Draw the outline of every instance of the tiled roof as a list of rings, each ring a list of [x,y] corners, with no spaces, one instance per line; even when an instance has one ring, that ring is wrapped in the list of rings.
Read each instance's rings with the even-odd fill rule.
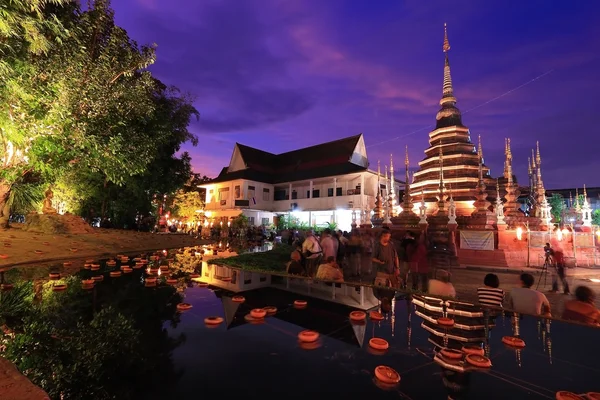
[[[246,165],[245,169],[229,173],[227,167],[223,168],[218,177],[210,182],[214,183],[238,179],[245,179],[274,184],[283,182],[287,182],[345,174],[366,170],[366,167],[351,162],[352,155],[362,135],[354,136],[283,153],[277,155],[240,144],[236,144]]]

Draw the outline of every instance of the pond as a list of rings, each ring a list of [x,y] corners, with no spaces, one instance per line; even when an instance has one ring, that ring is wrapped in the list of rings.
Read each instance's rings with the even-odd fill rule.
[[[581,393],[600,391],[600,368],[593,355],[599,333],[598,329],[530,317],[494,316],[460,303],[446,305],[442,312],[454,317],[456,325],[446,330],[435,323],[441,315],[439,301],[430,298],[389,293],[391,301],[382,303],[383,320],[352,323],[348,317],[353,308],[269,287],[240,293],[234,293],[196,283],[193,273],[177,267],[163,254],[110,263],[101,260],[99,270],[85,269],[56,281],[33,279],[26,281],[22,273],[9,271],[4,278],[15,285],[13,290],[0,293],[0,322],[5,325],[0,356],[10,359],[35,383],[48,391],[52,398],[137,399],[194,399],[207,394],[239,398],[257,395],[279,395],[289,399],[304,399],[320,394],[351,398],[356,396],[415,399],[531,399],[552,399],[560,389]],[[492,368],[476,369],[439,353],[440,347],[460,349],[466,342],[477,346],[492,360]],[[390,366],[400,374],[400,384],[385,386],[373,376],[378,365]],[[247,319],[252,309],[274,306],[278,311],[262,320]],[[516,333],[526,342],[526,348],[518,349],[504,345],[502,338]],[[321,336],[314,343],[299,342],[299,333],[307,329],[318,332]],[[373,337],[385,339],[390,345],[387,351],[376,351],[368,344]],[[103,275],[90,289],[83,289],[80,280]],[[219,316],[224,322],[207,326],[205,318]],[[177,311],[181,301],[193,306],[185,312]],[[295,300],[306,300],[306,308],[294,307]],[[66,291],[53,291],[57,284],[67,284]],[[234,301],[234,295],[243,295],[244,303]],[[158,278],[156,286],[147,287],[152,278]]]

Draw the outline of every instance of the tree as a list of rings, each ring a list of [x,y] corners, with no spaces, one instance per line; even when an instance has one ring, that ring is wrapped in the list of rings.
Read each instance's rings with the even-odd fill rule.
[[[199,193],[194,191],[185,192],[184,190],[178,190],[174,198],[172,207],[173,215],[181,219],[186,219],[190,222],[194,221],[195,217],[199,215],[198,211],[202,210],[204,207],[204,203],[200,197]]]
[[[561,194],[553,193],[551,197],[548,200],[549,205],[552,207],[551,212],[553,219],[555,223],[561,223],[564,210],[565,210],[565,200]]]
[[[108,0],[96,0],[83,12],[75,2],[58,1],[42,2],[48,6],[40,11],[47,21],[56,21],[56,25],[40,24],[46,36],[58,41],[58,45],[48,47],[42,56],[21,51],[11,53],[2,76],[5,85],[0,85],[0,154],[3,165],[0,175],[0,223],[7,224],[10,211],[9,197],[14,186],[22,184],[33,176],[42,181],[51,181],[77,167],[77,174],[99,173],[103,181],[101,214],[105,215],[113,186],[124,186],[132,176],[145,174],[156,159],[158,167],[169,163],[170,178],[178,174],[186,179],[190,173],[189,156],[184,153],[180,158],[174,157],[182,142],[190,140],[195,143],[196,139],[187,129],[191,115],[198,115],[189,96],[185,96],[155,80],[145,68],[155,61],[154,46],[140,46],[128,37],[126,31],[114,25],[114,16]],[[162,176],[162,169],[146,177],[152,179]],[[177,180],[166,179],[168,185]],[[56,31],[60,27],[66,34]],[[136,209],[133,204],[127,209]]]
[[[592,212],[592,223],[595,225],[600,226],[600,209],[597,209]]]

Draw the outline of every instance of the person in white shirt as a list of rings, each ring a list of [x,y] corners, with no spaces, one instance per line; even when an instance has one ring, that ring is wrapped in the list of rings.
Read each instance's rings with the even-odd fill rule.
[[[509,296],[509,308],[514,311],[522,314],[550,316],[550,304],[546,296],[540,292],[531,288],[535,282],[534,277],[530,274],[525,273],[520,275],[521,287],[511,289]]]
[[[308,276],[313,277],[316,272],[318,266],[323,255],[323,250],[319,242],[315,236],[312,230],[307,232],[307,235],[302,245],[302,252],[304,256],[305,260],[305,268]]]
[[[430,295],[437,296],[451,297],[454,298],[456,297],[456,291],[454,287],[450,281],[450,273],[444,270],[437,271],[436,278],[438,279],[433,279],[429,280],[428,285],[428,292]]]
[[[335,261],[337,257],[338,244],[336,239],[331,236],[331,230],[327,228],[323,232],[322,237],[320,242],[323,252],[323,259],[327,260],[329,257],[333,257]]]
[[[343,281],[343,274],[332,257],[328,257],[326,263],[320,265],[317,272],[316,277],[318,279],[330,281]]]

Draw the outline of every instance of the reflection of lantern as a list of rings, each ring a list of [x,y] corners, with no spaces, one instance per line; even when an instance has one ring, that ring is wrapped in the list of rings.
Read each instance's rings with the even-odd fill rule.
[[[516,231],[516,235],[518,240],[522,240],[523,229],[520,227],[518,227]]]
[[[232,226],[231,225],[231,221],[228,221],[227,224],[228,227]]]

